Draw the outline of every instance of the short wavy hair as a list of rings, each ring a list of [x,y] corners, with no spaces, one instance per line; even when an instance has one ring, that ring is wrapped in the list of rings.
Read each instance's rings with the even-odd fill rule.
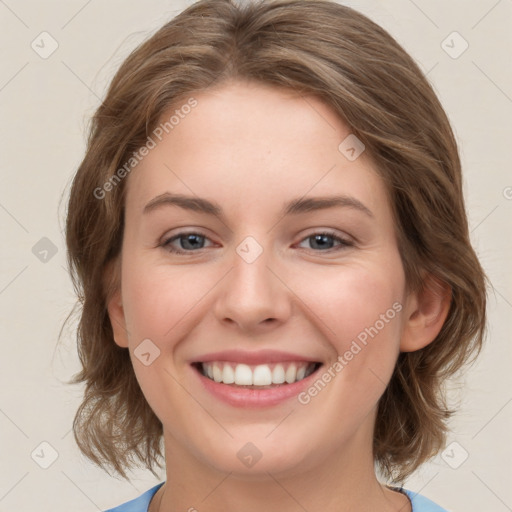
[[[330,0],[281,0],[237,3],[233,0],[200,0],[181,12],[131,53],[118,70],[92,120],[86,153],[73,180],[67,211],[66,238],[70,271],[79,300],[77,343],[82,368],[70,382],[85,383],[84,398],[73,423],[74,435],[81,452],[105,470],[111,468],[127,479],[125,470],[141,463],[156,475],[154,465],[162,467],[162,424],[147,403],[137,382],[128,351],[115,344],[107,309],[108,298],[120,283],[106,277],[106,269],[118,260],[123,240],[125,178],[98,200],[98,190],[141,148],[164,114],[191,95],[230,80],[244,80],[286,88],[321,98],[365,145],[385,185],[391,205],[408,289],[419,291],[425,285],[425,271],[451,288],[451,303],[447,318],[436,340],[420,350],[399,354],[393,375],[379,402],[374,435],[374,462],[383,475],[396,482],[407,478],[418,466],[440,451],[445,444],[448,418],[455,412],[447,408],[445,380],[473,360],[481,349],[486,328],[486,276],[471,245],[462,189],[461,166],[457,144],[446,114],[421,69],[389,33],[361,13]]]

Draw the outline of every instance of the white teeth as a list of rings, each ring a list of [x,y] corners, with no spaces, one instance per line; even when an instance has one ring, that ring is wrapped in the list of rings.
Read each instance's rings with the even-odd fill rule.
[[[292,363],[288,368],[286,371],[285,375],[285,379],[287,383],[291,383],[295,382],[297,374],[297,370],[296,365]]]
[[[217,364],[214,364],[213,367],[213,379],[217,382],[221,382],[222,380],[222,372]]]
[[[297,368],[296,379],[297,380],[302,380],[305,376],[306,371],[306,367],[302,367],[298,369]]]
[[[240,385],[253,385],[253,377],[251,369],[248,365],[242,364],[238,364],[235,369],[234,378],[235,384]]]
[[[253,376],[253,385],[263,386],[272,384],[272,373],[270,369],[267,365],[259,365],[254,369]]]
[[[223,362],[206,362],[201,365],[203,374],[212,380],[226,384],[235,384],[241,386],[264,386],[277,385],[286,383],[290,384],[301,380],[310,375],[316,367],[315,363],[300,362],[296,363],[290,363],[264,364],[253,366],[242,364]]]
[[[235,382],[235,375],[233,370],[231,366],[229,365],[224,365],[224,367],[222,375],[222,382],[226,384],[231,384]]]
[[[285,373],[283,365],[279,364],[277,364],[274,368],[273,372],[272,373],[272,382],[276,384],[281,384],[285,382]]]

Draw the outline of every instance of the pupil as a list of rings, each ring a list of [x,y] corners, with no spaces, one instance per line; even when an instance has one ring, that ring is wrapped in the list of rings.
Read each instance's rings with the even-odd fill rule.
[[[190,242],[192,242],[191,245],[192,248],[197,247],[198,241],[203,237],[192,234],[185,236],[185,245]]]
[[[326,241],[326,239],[330,239],[330,235],[315,235],[315,243],[321,242],[320,243],[320,247],[325,247]],[[328,243],[327,241],[327,246],[328,245],[332,245]]]

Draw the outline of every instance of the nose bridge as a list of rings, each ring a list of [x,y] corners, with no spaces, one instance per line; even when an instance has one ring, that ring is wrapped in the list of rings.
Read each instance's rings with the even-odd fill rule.
[[[275,274],[279,265],[270,247],[261,245],[254,237],[248,236],[235,249],[235,253],[233,257],[233,267],[226,277],[215,306],[216,315],[220,321],[231,321],[245,329],[254,328],[268,320],[283,321],[290,313],[290,303],[286,288],[281,281]]]

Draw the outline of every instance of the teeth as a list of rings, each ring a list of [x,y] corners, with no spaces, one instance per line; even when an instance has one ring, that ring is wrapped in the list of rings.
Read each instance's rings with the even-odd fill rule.
[[[285,382],[285,371],[283,365],[279,364],[277,364],[274,368],[274,369],[272,373],[272,382],[276,384],[281,384]]]
[[[259,365],[254,369],[253,376],[253,380],[252,384],[254,385],[263,386],[272,384],[272,373],[270,369],[267,365]]]
[[[222,374],[222,382],[226,384],[231,384],[235,382],[235,374],[231,366],[229,365],[224,365],[223,371]]]
[[[253,375],[250,367],[244,364],[237,364],[234,375],[234,383],[238,385],[253,385]]]
[[[287,383],[291,383],[295,382],[297,374],[297,369],[295,364],[291,364],[286,371],[285,375],[285,379]]]
[[[241,386],[264,386],[277,385],[286,383],[290,384],[301,380],[310,375],[316,367],[316,363],[307,363],[307,362],[267,364],[252,366],[245,364],[241,364],[222,362],[210,362],[201,364],[201,369],[203,374],[212,380],[226,384],[233,384]]]
[[[296,378],[296,380],[301,380],[305,377],[306,369],[305,367],[300,367],[302,368],[297,369]]]
[[[222,380],[222,372],[219,367],[220,366],[214,365],[213,368],[213,378],[215,382],[221,382]]]

